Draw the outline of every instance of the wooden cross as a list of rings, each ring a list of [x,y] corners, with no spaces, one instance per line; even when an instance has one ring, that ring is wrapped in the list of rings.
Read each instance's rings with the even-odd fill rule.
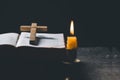
[[[37,23],[32,23],[31,26],[23,26],[25,25],[20,26],[20,30],[23,31],[30,31],[30,44],[36,44],[37,40],[36,39],[36,32],[39,31],[47,31],[47,26],[37,26]]]

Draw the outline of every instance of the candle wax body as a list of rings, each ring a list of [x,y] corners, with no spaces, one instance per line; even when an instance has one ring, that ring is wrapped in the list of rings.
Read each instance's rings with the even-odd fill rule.
[[[68,48],[65,48],[69,50],[77,48],[77,40],[76,36],[68,36],[67,39],[67,43],[66,47]]]

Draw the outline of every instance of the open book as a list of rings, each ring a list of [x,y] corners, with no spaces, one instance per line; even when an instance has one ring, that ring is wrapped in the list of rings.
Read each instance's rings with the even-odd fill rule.
[[[29,44],[30,34],[29,32],[21,32],[20,36],[18,33],[8,33],[0,34],[0,45],[10,45],[16,47],[21,47],[25,46],[29,47],[42,48],[65,48],[64,36],[63,33],[52,34],[50,33],[37,33],[36,35],[38,43],[37,45],[33,45]]]

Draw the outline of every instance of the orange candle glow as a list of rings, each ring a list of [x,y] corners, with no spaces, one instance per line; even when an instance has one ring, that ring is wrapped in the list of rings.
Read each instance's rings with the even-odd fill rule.
[[[78,37],[74,36],[74,23],[72,19],[70,27],[70,36],[67,37],[67,42],[66,49],[71,50],[77,48],[77,38]]]

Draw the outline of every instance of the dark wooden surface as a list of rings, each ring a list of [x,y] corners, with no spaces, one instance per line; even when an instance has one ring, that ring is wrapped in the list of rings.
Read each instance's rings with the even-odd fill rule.
[[[35,80],[39,79],[50,80],[65,80],[66,77],[70,79],[68,80],[119,80],[120,78],[120,47],[81,47],[77,49],[77,58],[78,58],[82,61],[79,63],[75,64],[71,64],[67,65],[62,63],[63,62],[55,63],[57,62],[52,62],[48,61],[48,62],[33,63],[15,64],[1,64],[1,67],[3,68],[0,69],[2,74],[1,77],[2,78],[6,79],[6,76],[10,78],[8,79],[16,79],[14,80],[23,79],[31,79]]]
[[[120,48],[118,47],[88,47],[84,48],[79,48],[78,51],[78,58],[81,59],[81,63],[78,65],[81,67],[82,71],[77,71],[81,73],[83,72],[82,77],[86,79],[83,80],[119,80],[120,78]]]

